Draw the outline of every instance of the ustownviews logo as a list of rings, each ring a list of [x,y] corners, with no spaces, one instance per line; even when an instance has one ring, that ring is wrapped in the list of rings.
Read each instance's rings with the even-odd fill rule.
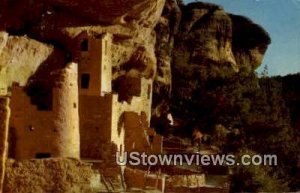
[[[146,154],[145,152],[139,153],[141,152],[126,152],[122,153],[118,152],[116,154],[116,164],[124,166],[124,165],[139,166],[137,165],[149,166],[162,165],[160,166],[169,165],[187,165],[210,166],[227,166],[242,165],[246,166],[251,165],[260,165],[277,166],[277,155],[243,155],[238,157],[232,154],[201,155],[197,153],[191,154]]]

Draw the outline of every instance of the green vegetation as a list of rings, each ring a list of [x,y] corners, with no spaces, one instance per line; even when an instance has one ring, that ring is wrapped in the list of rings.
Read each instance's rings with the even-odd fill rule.
[[[187,120],[187,125],[197,126],[203,131],[212,135],[214,140],[213,143],[218,146],[226,153],[232,153],[239,154],[245,151],[249,151],[261,154],[276,154],[278,157],[278,166],[272,167],[257,166],[247,167],[239,167],[233,169],[232,183],[232,189],[236,191],[246,191],[250,192],[267,191],[291,191],[299,189],[300,181],[299,171],[300,139],[299,135],[300,117],[300,92],[299,90],[300,74],[292,75],[285,77],[274,77],[270,78],[265,75],[260,78],[254,73],[241,73],[231,76],[217,76],[203,75],[201,66],[191,65],[184,57],[185,53],[182,53],[181,60],[176,60],[173,70],[173,92],[171,105],[171,109],[174,116],[183,120]],[[191,131],[192,127],[188,127],[181,131],[183,135],[189,135]],[[221,125],[228,130],[228,134],[226,135],[217,125]],[[213,73],[213,68],[207,71]],[[236,136],[234,131],[238,131]]]
[[[234,173],[232,176],[232,180],[234,183],[231,190],[233,192],[246,192],[244,191],[251,192],[285,192],[289,191],[289,188],[287,183],[282,180],[280,180],[280,178],[277,173],[273,171],[273,169],[267,166],[256,166],[251,165],[247,166],[238,166],[234,169]],[[245,149],[241,149],[238,154],[239,156],[246,155],[253,155],[256,153],[255,152]]]

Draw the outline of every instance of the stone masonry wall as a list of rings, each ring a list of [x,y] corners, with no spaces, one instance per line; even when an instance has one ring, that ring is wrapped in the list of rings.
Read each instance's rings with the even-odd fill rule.
[[[0,192],[2,192],[4,176],[5,172],[5,162],[6,164],[8,146],[7,142],[8,136],[8,126],[10,113],[9,106],[9,99],[5,97],[0,97]]]
[[[15,86],[12,90],[11,108],[12,114],[10,121],[11,135],[13,135],[14,143],[15,144],[10,147],[14,153],[13,157],[19,159],[25,159],[34,158],[40,155],[48,157],[68,157],[79,158],[79,125],[78,104],[77,71],[76,64],[71,63],[60,74],[60,80],[57,80],[57,84],[53,90],[53,106],[51,110],[39,110],[36,105],[31,104],[31,100],[22,87]]]

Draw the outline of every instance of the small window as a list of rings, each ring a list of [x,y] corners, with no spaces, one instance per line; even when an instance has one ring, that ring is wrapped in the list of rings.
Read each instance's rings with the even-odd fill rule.
[[[88,51],[88,47],[89,47],[88,43],[88,39],[83,39],[81,43],[81,51]]]
[[[88,74],[82,74],[81,77],[81,88],[86,89],[90,88],[89,87],[90,75]]]
[[[34,131],[36,129],[31,125],[28,126],[29,131]]]
[[[76,108],[77,108],[77,104],[75,103],[73,103],[73,107]]]
[[[121,143],[120,148],[120,155],[122,155],[123,151],[123,145]]]
[[[36,156],[34,156],[38,159],[51,158],[51,153],[36,153]]]
[[[149,137],[149,142],[152,143],[154,142],[154,137],[155,136],[151,135]]]

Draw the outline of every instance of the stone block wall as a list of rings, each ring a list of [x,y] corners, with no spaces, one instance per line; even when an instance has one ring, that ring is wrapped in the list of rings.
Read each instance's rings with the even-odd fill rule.
[[[133,169],[128,167],[127,166],[124,172],[124,178],[126,182],[127,188],[127,189],[138,188],[143,190],[148,189],[154,189],[164,192],[165,184],[165,176],[158,173],[153,173],[151,174],[146,171],[137,169]]]
[[[78,102],[77,75],[77,69],[76,64],[71,63],[61,72],[59,78],[52,89],[53,91],[53,109],[41,110],[31,103],[31,99],[27,94],[23,87],[15,86],[12,90],[11,104],[10,106],[12,113],[10,121],[11,134],[13,135],[14,143],[10,148],[14,149],[15,155],[12,155],[13,158],[22,159],[54,157],[69,157],[78,158],[80,157],[79,150],[80,146],[79,127]]]
[[[7,141],[8,139],[8,128],[10,112],[9,107],[9,98],[5,97],[0,97],[0,192],[2,192],[3,186],[4,177],[5,171],[5,166],[7,157],[8,145]]]

